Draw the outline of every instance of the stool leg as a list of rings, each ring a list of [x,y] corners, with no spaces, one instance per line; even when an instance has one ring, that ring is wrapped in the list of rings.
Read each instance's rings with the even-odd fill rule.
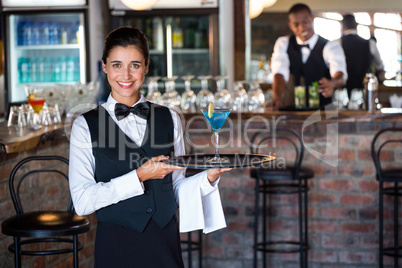
[[[304,241],[303,241],[306,246],[305,253],[305,266],[303,267],[307,268],[308,266],[308,191],[307,178],[304,178],[304,185],[305,189],[304,196]]]
[[[267,267],[266,262],[266,253],[265,251],[266,247],[266,243],[267,239],[266,236],[267,234],[266,229],[267,219],[266,221],[267,215],[266,211],[267,205],[266,195],[267,194],[263,193],[263,207],[262,205],[263,211],[263,222],[262,226],[263,236],[263,247],[264,251],[262,252],[263,256],[263,267]],[[265,189],[266,183],[265,179],[263,182],[264,189]]]
[[[394,255],[394,267],[397,268],[398,266],[398,250],[399,246],[398,235],[399,231],[398,224],[398,213],[399,209],[398,200],[398,194],[397,196],[398,190],[398,183],[394,183]]]
[[[78,246],[77,235],[74,235],[73,238],[73,247],[74,263],[74,268],[78,268],[79,264],[78,266]]]
[[[259,207],[259,180],[258,176],[257,176],[255,184],[255,194],[254,213],[254,237],[253,256],[253,267],[256,268],[257,268],[257,253],[258,233],[258,226],[259,210],[258,205]]]
[[[192,247],[191,240],[192,242],[191,232],[188,232],[188,240],[187,242],[188,246],[187,244],[188,249],[187,247],[188,257],[188,267],[191,268],[192,266]]]
[[[383,268],[383,182],[380,177],[379,186],[379,267],[382,268]]]
[[[303,212],[302,193],[301,181],[299,178],[298,183],[298,199],[299,205],[298,203],[299,211],[299,215],[298,219],[299,223],[299,249],[300,267],[302,267],[304,266],[304,262],[303,243]]]
[[[20,238],[18,237],[14,237],[14,257],[15,267],[17,268],[21,268],[21,255],[20,242]]]
[[[202,232],[203,231],[199,230],[199,268],[200,268],[204,267],[202,265]]]

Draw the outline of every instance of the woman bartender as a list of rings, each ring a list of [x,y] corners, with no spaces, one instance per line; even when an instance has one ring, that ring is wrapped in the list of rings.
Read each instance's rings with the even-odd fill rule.
[[[181,254],[178,224],[175,214],[179,204],[180,222],[180,231],[184,232],[203,228],[205,233],[226,227],[217,185],[220,175],[231,169],[211,169],[185,179],[181,168],[163,163],[170,155],[185,155],[182,129],[178,115],[167,108],[146,101],[139,91],[149,67],[149,50],[145,35],[137,29],[129,27],[122,27],[113,31],[106,37],[102,58],[104,71],[111,86],[111,93],[105,103],[77,118],[72,127],[70,151],[70,189],[76,211],[80,215],[87,215],[95,212],[98,220],[95,247],[95,267],[183,267]]]

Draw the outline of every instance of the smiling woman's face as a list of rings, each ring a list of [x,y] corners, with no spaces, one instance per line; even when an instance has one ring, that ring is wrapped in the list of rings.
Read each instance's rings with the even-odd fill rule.
[[[148,71],[148,63],[146,63],[144,57],[140,51],[136,46],[131,45],[126,47],[118,46],[113,48],[110,52],[106,60],[106,64],[103,64],[103,69],[107,76],[112,91],[111,94],[114,99],[118,102],[130,106],[136,103],[139,99],[139,89],[144,81],[145,75]]]
[[[299,37],[302,41],[305,41],[312,37],[314,33],[313,24],[313,18],[310,13],[306,10],[301,10],[300,12],[294,13],[289,14],[288,18],[289,20],[289,28],[291,29],[295,36]]]

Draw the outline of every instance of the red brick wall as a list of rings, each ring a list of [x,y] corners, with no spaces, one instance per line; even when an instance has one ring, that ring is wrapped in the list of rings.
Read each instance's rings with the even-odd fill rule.
[[[398,123],[340,123],[336,132],[328,136],[331,151],[336,149],[338,162],[337,166],[332,166],[321,161],[307,151],[303,164],[314,169],[316,177],[309,182],[309,243],[311,247],[309,254],[309,266],[338,268],[353,267],[378,267],[378,184],[375,178],[375,170],[371,159],[369,147],[375,131],[390,126],[398,126]],[[228,227],[204,236],[204,267],[252,267],[252,260],[254,200],[254,179],[250,178],[248,168],[233,170],[222,177],[219,185]],[[21,154],[1,155],[0,170],[0,221],[14,214],[8,191],[8,176],[13,166],[22,158],[34,154],[55,154],[68,156],[68,143],[65,139],[42,144],[36,149]],[[268,227],[269,235],[274,238],[280,237],[291,238],[297,236],[297,218],[296,197],[273,198],[269,196]],[[246,123],[239,125],[232,121],[232,131],[222,130],[221,143],[225,145],[221,153],[249,152],[247,138],[242,136]],[[284,124],[304,134],[304,140],[308,146],[318,151],[323,149],[326,139],[325,124],[305,127],[301,124]],[[71,267],[72,254],[46,257],[23,257],[24,267]],[[93,267],[93,255],[96,224],[95,217],[91,216],[91,232],[79,236],[85,247],[80,253],[80,267]],[[197,152],[214,153],[212,131],[203,123],[195,123],[190,126],[198,130],[205,129],[203,133],[190,133],[195,145],[210,144]],[[298,267],[298,254],[268,254],[268,267]],[[0,267],[12,267],[13,256],[6,248],[12,242],[12,238],[0,234]],[[388,197],[385,200],[385,244],[391,244],[393,231],[392,226],[392,199]],[[394,150],[386,154],[389,160],[388,164],[400,164],[401,150]],[[265,125],[261,123],[252,123],[249,127],[260,128]],[[391,266],[391,258],[384,256],[385,264]],[[197,264],[196,252],[192,259]],[[53,189],[57,192],[66,191],[61,189]]]

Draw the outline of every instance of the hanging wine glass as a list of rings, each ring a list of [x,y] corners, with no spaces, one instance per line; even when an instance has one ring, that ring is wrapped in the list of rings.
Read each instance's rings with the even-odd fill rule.
[[[198,76],[197,78],[201,80],[201,90],[198,92],[196,101],[197,109],[199,109],[199,110],[208,108],[208,106],[210,102],[214,103],[214,97],[212,93],[208,88],[208,79],[212,78],[211,74],[207,76]]]
[[[255,81],[251,82],[250,83],[250,88],[248,94],[248,111],[251,112],[259,113],[263,113],[265,109],[265,97],[263,92],[259,85],[259,83]]]
[[[181,98],[175,88],[175,81],[177,78],[177,76],[174,76],[170,77],[166,77],[162,79],[165,81],[165,92],[162,96],[161,101],[161,105],[163,105],[167,107],[176,109],[180,109],[180,106]]]
[[[193,113],[196,112],[196,96],[193,90],[191,90],[191,80],[196,76],[192,75],[187,75],[189,76],[184,76],[180,77],[185,81],[185,90],[182,95],[181,98],[181,110],[184,112],[189,112]]]
[[[226,89],[224,88],[225,86],[225,79],[229,79],[229,76],[225,76],[219,75],[221,76],[215,76],[214,79],[216,80],[217,86],[217,91],[214,95],[215,103],[215,107],[223,109],[224,108],[232,108],[232,100],[230,92]]]
[[[161,100],[161,94],[158,90],[158,81],[160,78],[160,76],[155,76],[151,77],[148,77],[148,92],[146,98],[148,101],[159,104]]]
[[[232,109],[235,111],[242,112],[246,112],[248,111],[247,107],[248,103],[248,98],[246,90],[244,88],[244,82],[246,81],[235,81],[234,83],[234,87],[232,95],[232,100],[233,104],[232,105]]]

